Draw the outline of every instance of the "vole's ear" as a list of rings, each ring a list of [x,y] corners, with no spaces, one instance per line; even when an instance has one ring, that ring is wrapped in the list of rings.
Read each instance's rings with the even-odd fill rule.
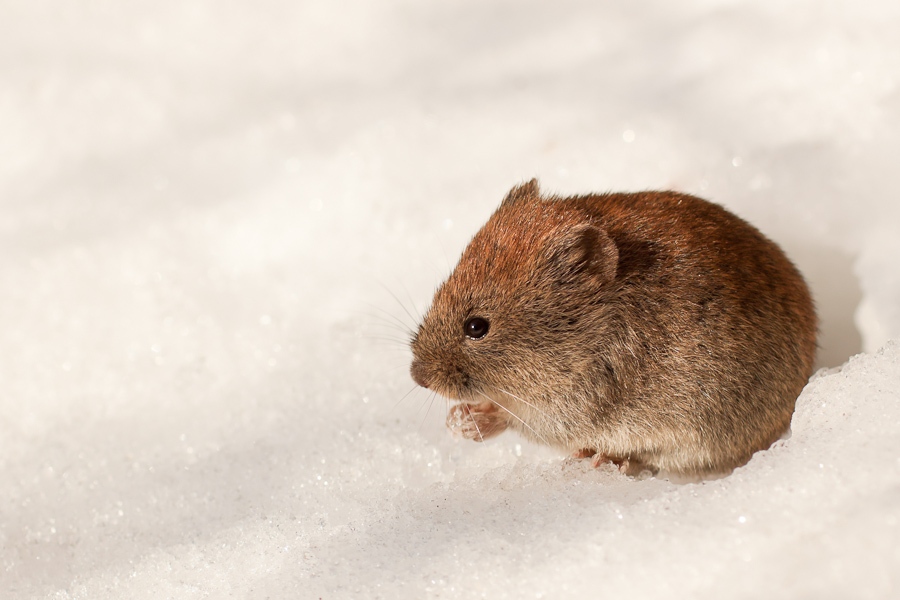
[[[593,225],[581,225],[569,231],[560,239],[554,240],[551,251],[551,261],[555,268],[567,275],[573,273],[587,273],[596,277],[602,282],[608,282],[614,279],[617,272],[619,256],[618,248],[615,243],[604,230]]]
[[[508,192],[500,206],[516,203],[523,200],[540,198],[540,192],[537,178],[534,178],[529,181],[514,187]]]

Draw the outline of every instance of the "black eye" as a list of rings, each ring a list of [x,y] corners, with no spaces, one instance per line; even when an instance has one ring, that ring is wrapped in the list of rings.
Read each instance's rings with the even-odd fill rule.
[[[489,328],[489,324],[486,319],[479,317],[472,317],[465,322],[464,327],[465,335],[472,339],[482,339],[488,332]]]

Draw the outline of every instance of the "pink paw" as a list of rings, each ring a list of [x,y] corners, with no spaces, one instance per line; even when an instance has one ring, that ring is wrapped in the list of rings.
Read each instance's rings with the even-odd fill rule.
[[[449,411],[446,423],[452,433],[466,439],[481,441],[494,437],[503,431],[509,426],[504,414],[492,403],[488,402],[483,404],[462,403],[452,406]]]
[[[581,459],[591,458],[591,466],[596,469],[605,464],[612,464],[616,466],[621,473],[634,477],[644,473],[655,474],[658,470],[648,466],[637,460],[626,458],[613,457],[598,453],[596,451],[588,449],[581,449],[572,453],[572,458]]]

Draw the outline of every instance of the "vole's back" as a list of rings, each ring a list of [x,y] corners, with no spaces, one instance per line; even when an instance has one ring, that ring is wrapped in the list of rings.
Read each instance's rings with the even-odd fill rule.
[[[750,225],[720,207],[697,198],[669,192],[577,197],[563,202],[577,206],[607,230],[619,249],[618,285],[607,301],[617,304],[621,318],[623,351],[638,354],[640,360],[623,360],[624,373],[644,382],[642,390],[633,390],[622,376],[614,387],[620,399],[606,405],[624,421],[635,416],[623,414],[623,406],[638,406],[651,438],[691,421],[688,446],[680,442],[650,461],[678,470],[701,458],[702,470],[726,470],[747,461],[755,450],[767,447],[788,428],[795,401],[811,373],[815,355],[816,321],[812,300],[801,276],[779,248]]]

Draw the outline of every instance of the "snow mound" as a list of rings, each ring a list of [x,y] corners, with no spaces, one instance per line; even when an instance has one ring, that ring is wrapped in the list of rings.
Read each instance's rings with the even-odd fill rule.
[[[465,1],[438,5],[399,1],[287,2],[29,2],[7,1],[0,24],[0,559],[0,596],[13,599],[200,598],[697,598],[898,597],[900,585],[900,209],[893,175],[900,152],[900,12],[895,2],[693,0],[679,3]],[[446,405],[409,380],[407,335],[461,249],[511,186],[536,175],[549,193],[673,188],[723,203],[784,246],[811,284],[822,320],[820,370],[799,398],[790,435],[725,478],[701,482],[630,479],[607,467],[594,470],[506,433],[485,444],[454,441],[443,426]]]

